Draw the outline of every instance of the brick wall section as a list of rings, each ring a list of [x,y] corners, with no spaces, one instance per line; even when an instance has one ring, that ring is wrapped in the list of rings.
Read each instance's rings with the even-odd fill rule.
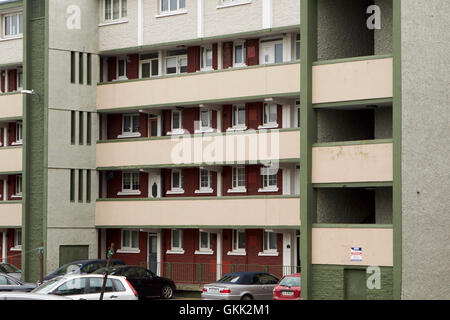
[[[216,43],[215,42],[212,46],[213,54],[213,59],[212,66],[214,70],[217,70],[218,68],[218,44]]]
[[[21,267],[21,251],[10,250],[14,247],[14,237],[15,229],[8,229],[6,233],[7,241],[7,247],[6,254],[8,258],[8,263],[10,263],[20,269]],[[3,232],[0,232],[0,248],[3,242]]]
[[[224,132],[226,132],[226,128],[227,129],[232,127],[232,116],[233,118],[232,109],[232,105],[223,105],[222,110],[222,127]]]
[[[222,56],[223,54],[222,68],[224,69],[231,68],[233,65],[233,42],[224,42],[223,45]]]
[[[120,114],[108,114],[107,117],[107,139],[117,139],[117,138],[121,133],[122,135],[122,115]]]
[[[167,135],[167,133],[171,131],[171,114],[172,114],[171,110],[163,110],[163,135]]]
[[[258,126],[263,124],[263,103],[261,102],[255,102],[253,103],[246,103],[246,123],[247,129],[251,129],[258,130]]]
[[[23,199],[20,197],[13,197],[11,196],[15,195],[16,181],[16,175],[8,175],[8,200],[16,200],[18,201]]]
[[[194,192],[200,188],[199,176],[200,168],[184,168],[182,173],[183,175],[183,184],[184,194],[167,194],[167,191],[171,190],[171,177],[172,169],[165,169],[163,175],[164,173],[164,182],[165,180],[164,191],[167,197],[190,197],[213,196],[217,196],[217,172],[212,172],[211,182],[211,186],[213,190],[213,193],[201,194],[197,194]]]
[[[259,65],[259,39],[248,39],[250,40],[246,40],[246,63],[248,66]]]
[[[115,57],[109,57],[107,61],[108,65],[108,81],[111,81],[116,79],[117,77],[116,71],[117,65],[117,58]]]
[[[133,55],[128,55],[127,57],[126,74],[128,79],[135,79],[139,77],[139,55],[137,54],[131,54]],[[130,60],[130,62],[127,61]]]
[[[200,70],[200,46],[196,46],[194,47],[190,47],[187,49],[188,63],[188,73],[192,73],[196,72]]]
[[[140,116],[140,120],[139,125],[140,127],[139,130],[142,138],[143,137],[148,137],[148,115],[145,113],[140,113],[139,116]]]
[[[106,247],[110,249],[111,243],[115,243],[115,252],[112,259],[119,259],[125,262],[127,265],[142,266],[146,267],[148,250],[147,247],[148,233],[144,232],[139,232],[139,245],[140,253],[117,253],[117,250],[121,248],[122,229],[108,229],[106,233]]]
[[[5,81],[6,77],[4,75],[2,70],[1,76],[0,74],[1,80],[1,92],[3,92],[4,94],[6,86],[5,85]]]
[[[118,195],[117,193],[122,191],[122,171],[111,171],[111,175],[109,180],[107,180],[107,198],[144,198],[148,197],[148,173],[144,172],[139,172],[140,187],[141,195]]]
[[[9,123],[8,124],[8,146],[11,146],[13,142],[17,141],[16,140],[16,124],[15,122],[11,122]]]
[[[200,110],[199,106],[194,108],[187,108],[183,109],[182,116],[183,128],[188,131],[189,134],[194,134],[195,130],[197,126],[197,130],[199,125],[195,126],[195,122],[200,120],[199,119],[199,114]]]
[[[9,70],[8,73],[8,92],[12,92],[17,90],[17,70]]]

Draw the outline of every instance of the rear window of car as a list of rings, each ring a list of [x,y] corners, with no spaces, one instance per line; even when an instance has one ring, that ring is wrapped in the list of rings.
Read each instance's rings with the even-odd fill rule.
[[[104,278],[97,277],[95,278],[89,278],[89,287],[87,291],[87,293],[100,293],[103,285]],[[105,288],[105,292],[111,292],[115,291],[112,283],[111,279],[107,279]]]
[[[125,287],[123,285],[120,280],[114,279],[112,279],[115,289],[115,291],[120,292],[122,292],[126,291]]]
[[[281,280],[279,284],[280,286],[293,287],[300,287],[301,283],[301,281],[300,277],[294,276],[288,276],[290,277],[285,277]]]
[[[5,265],[0,265],[0,270],[1,270],[6,273],[20,273],[21,271],[17,268],[11,265],[3,264]]]
[[[225,276],[221,278],[218,282],[237,283],[241,277],[238,275],[225,275]]]

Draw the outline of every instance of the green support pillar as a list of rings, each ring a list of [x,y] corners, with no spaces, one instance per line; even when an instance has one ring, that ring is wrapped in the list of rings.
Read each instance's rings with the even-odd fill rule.
[[[300,219],[301,223],[300,232],[300,247],[302,286],[302,299],[311,299],[312,280],[311,267],[312,248],[311,250],[312,234],[312,224],[316,214],[316,192],[312,186],[312,144],[317,140],[317,123],[315,111],[312,105],[312,63],[317,60],[317,0],[301,0],[300,10],[301,22],[301,86],[300,90],[301,114],[300,169]]]

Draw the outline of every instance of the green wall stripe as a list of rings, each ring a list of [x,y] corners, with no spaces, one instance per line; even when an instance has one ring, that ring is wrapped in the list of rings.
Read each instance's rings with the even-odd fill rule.
[[[372,140],[367,140],[349,141],[329,142],[315,143],[314,142],[313,147],[320,147],[339,146],[344,146],[359,145],[363,145],[380,144],[393,143],[393,139],[374,139]]]
[[[378,182],[380,181],[375,181],[373,182],[354,182],[332,183],[314,183],[312,184],[314,188],[358,188],[377,187],[392,187],[393,184],[392,181]]]
[[[363,229],[393,229],[393,225],[389,224],[321,224],[313,223],[311,228],[328,228],[332,229],[339,228]]]
[[[364,61],[391,58],[394,56],[392,54],[386,54],[382,55],[378,55],[364,56],[345,58],[339,59],[324,60],[318,61],[313,62],[313,66],[321,65],[334,64],[349,62]]]
[[[355,108],[364,107],[364,108],[368,105],[377,105],[380,107],[387,106],[391,105],[393,101],[392,97],[388,97],[386,98],[365,99],[359,100],[341,101],[313,104],[314,109],[315,108],[320,108],[339,109],[347,107],[351,107]]]

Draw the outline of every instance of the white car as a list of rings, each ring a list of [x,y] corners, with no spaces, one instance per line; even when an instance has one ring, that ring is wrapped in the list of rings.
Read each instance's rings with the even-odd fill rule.
[[[51,279],[32,291],[32,293],[43,294],[48,294],[66,297],[76,300],[99,300],[104,279],[104,275],[89,274],[81,275],[68,275]],[[136,291],[126,278],[121,276],[108,276],[104,294],[103,300],[138,300],[138,295]]]

